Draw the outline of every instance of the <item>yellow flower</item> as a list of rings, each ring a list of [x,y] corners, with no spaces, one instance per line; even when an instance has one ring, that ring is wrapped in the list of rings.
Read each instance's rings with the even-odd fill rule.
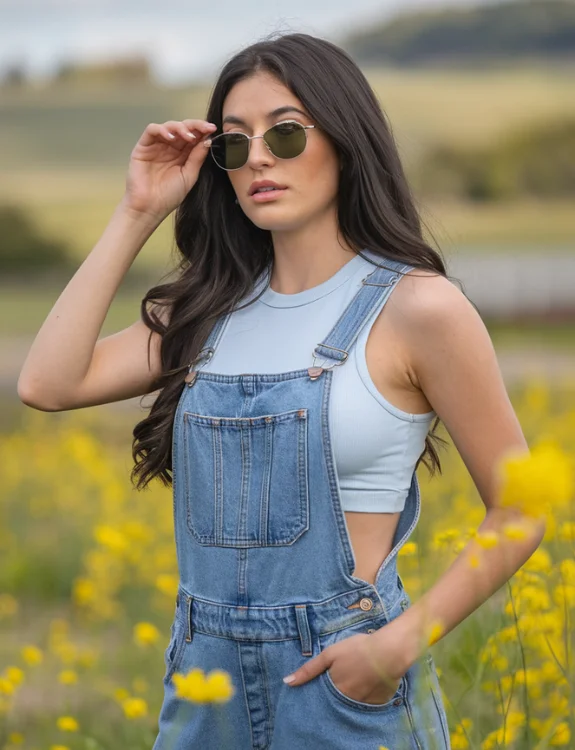
[[[24,681],[25,675],[24,671],[20,668],[15,666],[9,666],[4,669],[3,676],[10,681],[13,685],[18,686]]]
[[[428,645],[430,646],[437,642],[440,639],[444,632],[444,627],[442,623],[438,620],[437,620],[431,624],[428,630]]]
[[[226,671],[217,669],[212,671],[207,675],[206,682],[206,688],[208,699],[212,702],[226,702],[234,695],[234,689],[230,679],[230,675]]]
[[[0,695],[12,695],[15,689],[14,685],[11,681],[6,678],[0,676]]]
[[[50,750],[68,750],[70,749],[66,746],[62,745],[51,745],[50,748]]]
[[[138,645],[146,647],[157,642],[160,636],[160,632],[156,626],[147,622],[139,622],[134,627],[134,640]]]
[[[79,725],[77,721],[73,717],[67,716],[62,716],[57,719],[57,727],[62,731],[74,732],[79,730]]]
[[[161,574],[155,577],[155,585],[158,590],[170,597],[170,599],[175,598],[177,591],[179,579],[176,575],[170,574]]]
[[[108,548],[112,552],[119,553],[124,552],[128,545],[128,541],[125,535],[117,529],[110,527],[111,526],[99,525],[94,531],[94,536],[97,542],[101,545]]]
[[[509,523],[504,524],[503,530],[503,534],[508,538],[513,541],[521,541],[527,539],[527,530],[525,526],[520,524],[517,522]]]
[[[417,552],[417,542],[406,542],[400,549],[398,553],[399,556],[414,556]]]
[[[460,535],[460,531],[454,528],[450,528],[435,534],[433,539],[433,543],[432,545],[434,549],[439,549],[443,547],[449,546],[452,542],[456,541]]]
[[[147,715],[148,709],[147,703],[144,699],[137,697],[131,697],[126,699],[122,702],[122,706],[125,716],[130,719],[139,718]]]
[[[43,660],[43,653],[40,649],[33,645],[29,645],[21,648],[21,653],[22,657],[27,664],[31,666],[41,663]]]
[[[10,744],[23,744],[24,740],[24,736],[20,733],[18,732],[13,732],[9,734],[8,740]]]
[[[113,691],[113,695],[117,702],[122,702],[130,697],[130,693],[124,688],[118,688]]]
[[[499,536],[497,532],[492,530],[487,530],[482,532],[478,532],[475,538],[480,546],[485,549],[491,548],[497,545],[499,540]]]
[[[501,507],[512,507],[521,510],[525,515],[533,517],[543,516],[553,507],[567,504],[572,497],[574,489],[573,472],[570,460],[553,439],[542,440],[530,453],[517,450],[509,451],[497,466],[497,472],[501,481],[500,496]]]
[[[472,568],[478,568],[480,564],[480,559],[479,555],[475,552],[470,552],[468,557],[469,563]]]
[[[78,678],[77,673],[73,670],[63,670],[58,674],[58,679],[60,683],[69,685],[74,684],[78,682]]]
[[[206,676],[201,668],[195,668],[186,674],[177,673],[171,678],[176,688],[176,696],[184,700],[201,703],[212,702],[224,702],[230,699],[235,692],[229,674],[223,670],[213,670]]]

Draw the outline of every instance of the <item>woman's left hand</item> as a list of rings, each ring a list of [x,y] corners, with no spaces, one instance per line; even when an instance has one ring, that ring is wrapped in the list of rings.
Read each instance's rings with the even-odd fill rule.
[[[392,651],[381,648],[381,638],[376,641],[371,634],[360,633],[349,637],[326,648],[317,656],[309,660],[293,673],[295,679],[288,685],[295,686],[303,684],[314,678],[327,669],[332,680],[338,689],[353,700],[375,704],[383,704],[390,700],[397,690],[404,672],[398,666],[398,656]]]

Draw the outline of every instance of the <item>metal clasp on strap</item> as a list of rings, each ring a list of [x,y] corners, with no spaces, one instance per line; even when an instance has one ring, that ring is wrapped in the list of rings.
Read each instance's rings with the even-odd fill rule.
[[[204,359],[207,361],[204,364],[208,362],[212,357],[215,351],[212,347],[208,347],[202,350],[199,354],[190,364],[188,368],[188,372],[183,381],[190,387],[194,384],[197,376],[197,370],[192,370],[196,363]]]
[[[312,353],[313,361],[312,367],[308,368],[308,372],[311,380],[315,380],[322,374],[324,370],[329,370],[336,366],[344,364],[347,360],[349,355],[347,351],[331,346],[324,344],[318,344]],[[318,359],[318,355],[316,355],[317,346],[320,346],[340,352],[346,356],[340,361],[334,361],[330,366],[316,366],[316,359]]]
[[[396,282],[399,277],[397,276],[392,277],[389,283],[384,283],[386,284],[381,283],[373,282],[368,281],[370,274],[369,276],[362,280],[362,284],[365,285],[370,285],[384,287],[388,287],[392,286]]]

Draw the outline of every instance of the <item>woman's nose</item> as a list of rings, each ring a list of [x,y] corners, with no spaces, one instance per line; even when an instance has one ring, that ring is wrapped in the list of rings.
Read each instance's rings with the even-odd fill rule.
[[[253,167],[256,167],[265,164],[269,164],[273,163],[274,158],[262,137],[257,137],[251,139],[248,157],[248,164]]]

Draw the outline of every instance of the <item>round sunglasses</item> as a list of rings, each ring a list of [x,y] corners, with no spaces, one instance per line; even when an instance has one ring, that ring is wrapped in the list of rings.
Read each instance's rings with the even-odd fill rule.
[[[262,135],[249,136],[241,132],[226,132],[211,138],[210,150],[213,158],[218,167],[227,171],[231,171],[241,168],[247,163],[251,141],[256,138],[263,138],[264,142],[271,153],[276,157],[282,159],[289,159],[297,157],[304,151],[307,141],[307,129],[315,128],[315,125],[304,125],[294,120],[286,120],[275,124]]]

